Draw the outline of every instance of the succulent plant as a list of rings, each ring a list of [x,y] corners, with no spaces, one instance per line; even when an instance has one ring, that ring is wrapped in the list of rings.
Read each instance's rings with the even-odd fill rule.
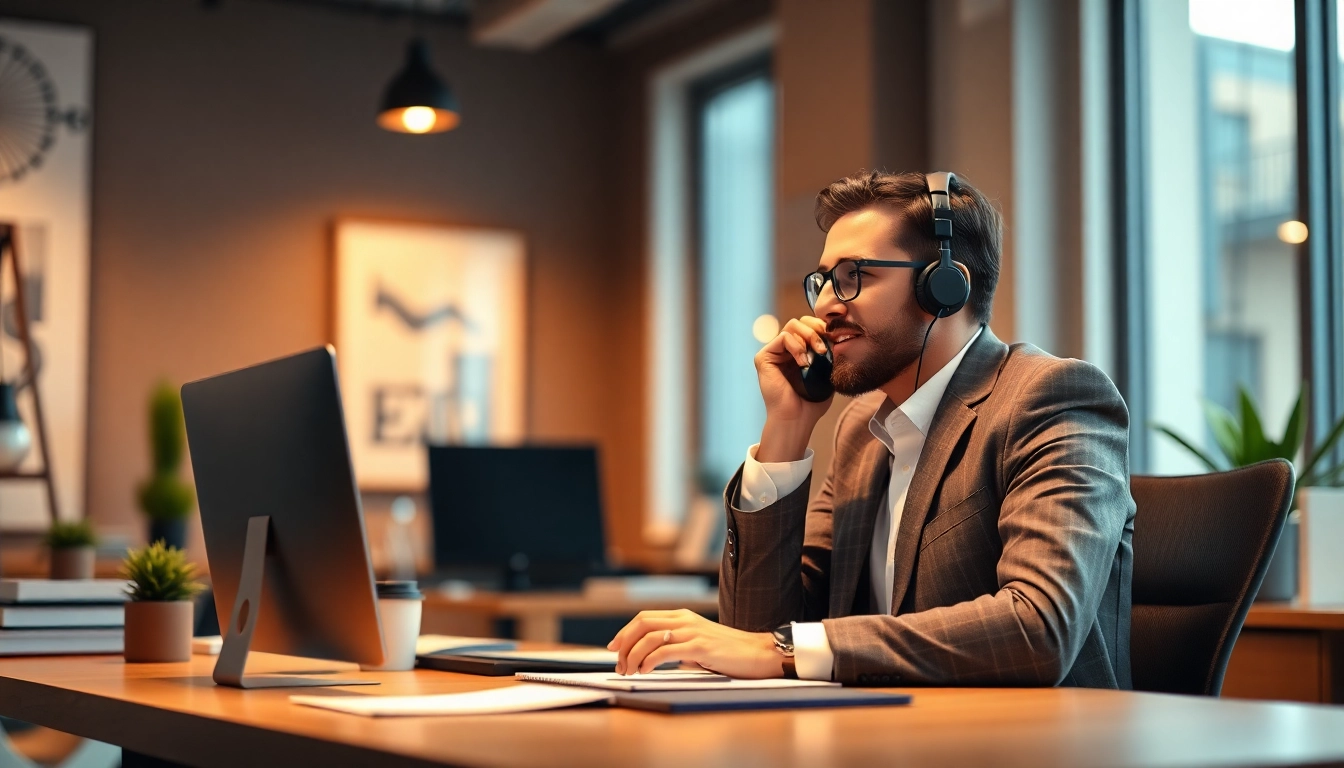
[[[90,524],[86,519],[77,521],[55,521],[47,533],[45,539],[47,546],[54,550],[96,546],[97,538]]]
[[[128,588],[128,595],[132,601],[176,601],[189,600],[204,588],[196,579],[197,573],[195,564],[188,562],[182,549],[165,546],[162,541],[157,541],[143,548],[129,550],[121,568],[121,576],[131,582]]]

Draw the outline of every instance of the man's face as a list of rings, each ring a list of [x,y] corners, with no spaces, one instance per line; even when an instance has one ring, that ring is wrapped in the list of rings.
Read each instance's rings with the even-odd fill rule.
[[[834,356],[832,383],[837,392],[852,396],[875,390],[890,381],[918,360],[925,328],[930,318],[918,307],[913,288],[917,270],[908,268],[866,267],[861,270],[861,290],[857,298],[844,303],[838,300],[830,283],[821,291],[814,314],[827,323],[827,335],[832,345]],[[844,215],[834,223],[827,235],[818,269],[827,270],[846,260],[869,259],[911,261],[928,261],[930,254],[910,252],[896,244],[904,241],[897,215],[885,206],[873,206]]]

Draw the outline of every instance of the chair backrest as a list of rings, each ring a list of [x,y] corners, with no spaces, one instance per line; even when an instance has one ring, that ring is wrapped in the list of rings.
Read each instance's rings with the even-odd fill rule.
[[[1260,586],[1286,520],[1294,486],[1294,469],[1281,458],[1226,472],[1180,477],[1134,476],[1130,488],[1136,504],[1130,650],[1133,685],[1138,690],[1218,696],[1230,654],[1250,606]]]

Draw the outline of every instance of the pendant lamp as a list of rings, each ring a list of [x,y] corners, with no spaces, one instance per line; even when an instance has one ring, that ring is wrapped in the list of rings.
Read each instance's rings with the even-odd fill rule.
[[[378,125],[389,131],[417,134],[445,132],[456,127],[460,121],[460,112],[457,101],[450,87],[430,69],[428,48],[424,40],[416,38],[409,43],[406,65],[396,76],[385,91],[377,121]]]

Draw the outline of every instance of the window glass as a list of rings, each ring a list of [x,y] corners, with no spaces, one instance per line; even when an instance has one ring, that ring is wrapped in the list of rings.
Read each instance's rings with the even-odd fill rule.
[[[1150,320],[1146,348],[1151,420],[1172,428],[1219,457],[1201,405],[1201,398],[1236,412],[1240,386],[1258,403],[1267,434],[1279,439],[1301,384],[1296,259],[1296,117],[1294,73],[1294,8],[1292,0],[1150,0],[1143,5],[1142,38],[1146,135],[1144,187],[1148,206],[1146,297]],[[1149,430],[1151,465],[1146,470],[1161,473],[1201,471],[1203,466],[1175,442]]]
[[[773,282],[772,260],[774,91],[767,73],[759,72],[707,93],[698,114],[698,204],[699,254],[698,273],[699,455],[699,486],[703,493],[717,497],[742,460],[747,447],[758,440],[765,419],[752,358],[761,345],[752,332],[757,320],[773,310]]]

